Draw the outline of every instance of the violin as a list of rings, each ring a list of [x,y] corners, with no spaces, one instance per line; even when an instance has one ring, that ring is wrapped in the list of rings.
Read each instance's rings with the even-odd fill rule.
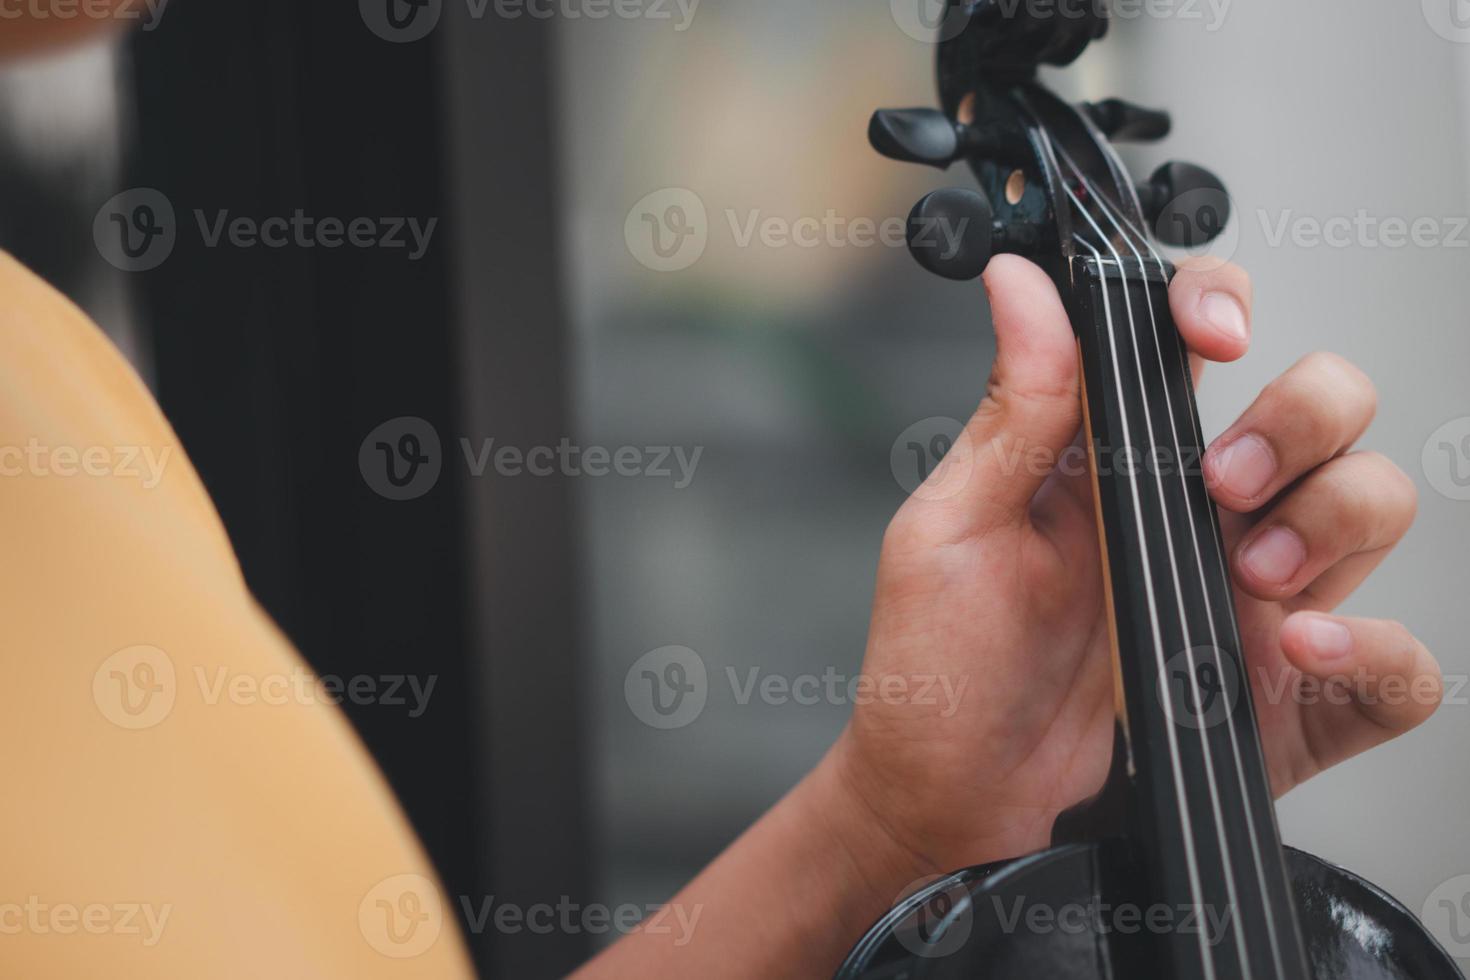
[[[1185,346],[1171,318],[1167,290],[1174,269],[1158,246],[1204,246],[1226,227],[1231,203],[1220,180],[1200,166],[1170,162],[1136,187],[1111,144],[1161,139],[1171,128],[1168,114],[1115,100],[1074,106],[1039,84],[1038,65],[1067,66],[1107,31],[1107,9],[1093,0],[1060,0],[1042,5],[985,0],[950,0],[937,62],[942,109],[879,110],[870,121],[869,141],[888,158],[945,168],[963,159],[980,187],[939,189],[920,200],[908,219],[908,248],[924,268],[955,281],[977,278],[997,251],[1024,255],[1048,272],[1064,300],[1082,355],[1084,418],[1108,596],[1117,699],[1113,765],[1101,792],[1057,818],[1051,850],[955,872],[905,898],[871,928],[838,971],[839,980],[862,978],[1165,978],[1169,980],[1464,979],[1454,962],[1404,905],[1353,874],[1281,843],[1245,666],[1219,519],[1197,463],[1205,449]],[[1098,446],[1135,465],[1098,466]]]

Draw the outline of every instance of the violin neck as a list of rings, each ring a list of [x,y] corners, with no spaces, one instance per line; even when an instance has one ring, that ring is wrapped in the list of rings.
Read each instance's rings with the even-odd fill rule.
[[[1307,977],[1305,955],[1294,912],[1241,646],[1220,522],[1202,474],[1203,441],[1186,351],[1168,309],[1168,264],[1154,257],[1125,254],[1073,258],[1070,271],[1072,316],[1082,354],[1086,408],[1117,662],[1126,765],[1129,805],[1156,900],[1170,907],[1170,925],[1162,939],[1171,978],[1274,980]]]

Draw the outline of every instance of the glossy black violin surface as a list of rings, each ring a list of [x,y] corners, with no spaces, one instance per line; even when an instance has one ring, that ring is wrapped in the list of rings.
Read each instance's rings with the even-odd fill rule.
[[[882,110],[874,115],[868,135],[876,150],[895,159],[943,168],[968,162],[980,189],[944,189],[924,197],[909,216],[909,249],[924,268],[951,279],[974,279],[997,251],[1024,254],[1051,274],[1068,309],[1081,352],[1087,444],[1090,448],[1119,696],[1113,768],[1100,794],[1059,816],[1048,852],[957,872],[909,896],[875,925],[840,968],[839,978],[1139,978],[1143,980],[1464,980],[1454,962],[1405,908],[1368,882],[1281,844],[1247,677],[1218,517],[1197,464],[1204,447],[1185,347],[1170,316],[1167,291],[1173,270],[1156,243],[1192,247],[1209,243],[1229,220],[1229,200],[1220,181],[1202,167],[1172,162],[1135,187],[1111,142],[1163,138],[1170,128],[1168,115],[1114,100],[1073,107],[1038,82],[1038,64],[1066,65],[1107,31],[1106,9],[1095,0],[1055,0],[1042,4],[949,0],[965,27],[939,48],[941,109]],[[1112,460],[1150,461],[1153,465],[1097,465],[1103,449]]]

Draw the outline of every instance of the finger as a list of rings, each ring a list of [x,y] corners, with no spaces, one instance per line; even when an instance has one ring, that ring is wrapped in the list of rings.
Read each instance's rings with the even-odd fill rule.
[[[1170,285],[1169,300],[1174,320],[1191,353],[1191,364],[1197,384],[1205,361],[1230,362],[1244,355],[1249,345],[1252,302],[1252,289],[1249,275],[1238,266],[1212,259],[1202,258],[1181,261]]]
[[[1053,462],[1077,433],[1081,420],[1076,342],[1055,285],[1039,267],[1011,255],[994,257],[984,275],[996,334],[997,351],[986,395],[963,434],[915,496],[930,503],[926,509],[945,513],[949,536],[964,537],[997,525],[1024,521],[1031,499],[1050,472]]]
[[[1373,554],[1375,564],[1407,533],[1417,511],[1417,490],[1412,480],[1390,460],[1377,453],[1359,452],[1333,459],[1314,470],[1273,505],[1265,517],[1237,545],[1232,562],[1237,583],[1247,593],[1265,600],[1288,600],[1313,588],[1320,578],[1348,558],[1365,553]],[[1351,590],[1358,583],[1335,579],[1330,585],[1333,594]],[[1354,569],[1360,580],[1372,568],[1358,564]],[[1320,602],[1324,596],[1304,596],[1308,603]]]
[[[1285,619],[1280,631],[1280,645],[1290,665],[1303,673],[1292,694],[1301,702],[1303,732],[1307,746],[1320,768],[1326,768],[1409,731],[1431,717],[1444,695],[1440,669],[1433,655],[1403,626],[1393,621],[1336,617],[1314,612],[1299,612]]]
[[[1217,503],[1230,510],[1244,513],[1256,510],[1305,473],[1349,448],[1366,428],[1376,411],[1376,394],[1371,382],[1362,372],[1338,355],[1317,352],[1304,358],[1266,387],[1241,417],[1211,445],[1205,457],[1205,474]]]

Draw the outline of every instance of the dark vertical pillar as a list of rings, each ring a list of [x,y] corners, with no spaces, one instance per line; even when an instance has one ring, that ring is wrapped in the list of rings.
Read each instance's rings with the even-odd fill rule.
[[[457,438],[487,436],[526,446],[557,441],[565,430],[564,323],[558,307],[554,227],[547,29],[515,42],[499,21],[456,23],[465,8],[446,2],[441,23],[422,40],[396,44],[367,29],[357,3],[178,3],[159,27],[132,42],[138,139],[129,184],[161,190],[173,208],[177,244],[161,266],[133,274],[140,308],[154,338],[159,397],[222,513],[252,589],[320,674],[434,676],[436,688],[422,717],[380,704],[343,704],[409,812],[454,898],[526,904],[586,895],[575,655],[572,501],[565,483],[470,478]],[[439,220],[427,251],[414,261],[408,248],[252,245],[208,240],[220,219],[294,217]],[[393,501],[376,491],[359,467],[359,448],[376,426],[404,415],[425,420],[440,437],[438,482],[411,499]],[[586,951],[585,936],[484,933],[471,937],[479,963],[492,975],[551,976],[568,970]]]

